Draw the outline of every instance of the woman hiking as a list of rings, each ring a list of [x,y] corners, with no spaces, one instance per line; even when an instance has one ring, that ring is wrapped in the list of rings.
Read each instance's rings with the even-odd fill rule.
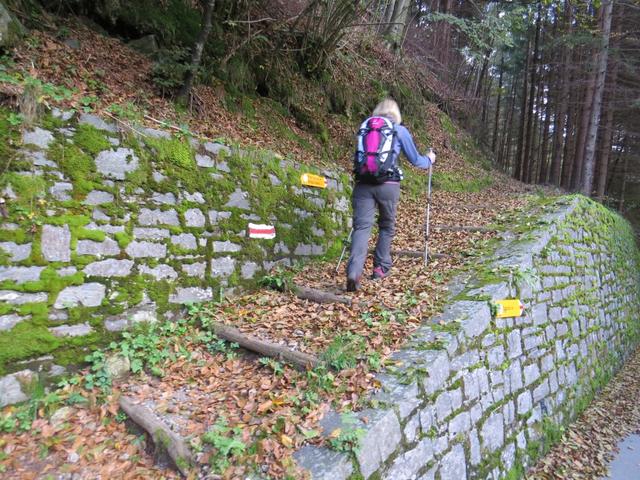
[[[401,124],[402,120],[398,104],[389,98],[379,103],[372,112],[372,116],[363,122],[358,133],[358,145],[354,161],[355,184],[352,196],[353,218],[353,231],[350,255],[347,267],[347,291],[353,292],[359,289],[368,247],[368,243],[376,209],[379,215],[378,219],[379,233],[374,255],[373,280],[378,280],[388,276],[392,265],[391,252],[391,243],[395,233],[396,212],[400,194],[400,182],[403,178],[402,170],[398,166],[398,159],[401,150],[411,163],[418,168],[427,169],[435,162],[436,155],[431,149],[428,155],[423,156],[419,154],[409,131]]]

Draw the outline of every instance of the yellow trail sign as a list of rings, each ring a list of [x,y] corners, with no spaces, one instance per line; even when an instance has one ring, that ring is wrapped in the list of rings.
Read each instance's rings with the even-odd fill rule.
[[[520,317],[523,313],[524,309],[524,306],[519,299],[506,299],[502,300],[497,300],[494,302],[497,307],[496,318]]]
[[[309,173],[305,173],[301,175],[301,184],[305,186],[320,188],[326,188],[327,185],[325,177]]]

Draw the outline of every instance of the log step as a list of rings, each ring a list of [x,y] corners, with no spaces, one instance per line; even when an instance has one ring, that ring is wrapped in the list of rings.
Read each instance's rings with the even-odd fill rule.
[[[352,302],[352,299],[348,297],[339,295],[327,291],[295,285],[294,284],[292,291],[298,298],[312,301],[318,303],[340,303],[351,306]]]
[[[465,232],[479,232],[483,233],[494,232],[497,230],[493,228],[481,226],[448,226],[445,225],[441,226],[434,226],[430,228],[440,231]]]
[[[178,434],[170,429],[168,425],[160,419],[157,416],[152,410],[128,397],[122,396],[119,400],[119,406],[130,418],[133,422],[145,431],[150,435],[157,449],[164,449],[179,471],[184,477],[188,477],[193,463],[190,450],[185,440]]]
[[[272,357],[278,360],[285,361],[291,364],[296,368],[303,371],[309,368],[314,368],[321,363],[315,356],[292,350],[284,346],[261,340],[255,337],[248,335],[233,327],[217,323],[214,323],[212,327],[215,334],[220,338],[229,342],[236,343],[241,347],[264,356]]]

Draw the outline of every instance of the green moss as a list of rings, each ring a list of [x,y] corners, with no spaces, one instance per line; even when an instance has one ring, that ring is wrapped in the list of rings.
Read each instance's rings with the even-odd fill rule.
[[[5,332],[0,332],[0,373],[5,371],[8,364],[12,362],[46,354],[57,348],[61,343],[60,339],[52,335],[42,323],[31,320],[26,320],[19,323],[9,331]]]
[[[106,239],[106,235],[103,231],[99,230],[91,230],[84,228],[80,227],[75,230],[74,234],[77,239],[85,239],[100,242],[104,241]]]
[[[131,236],[125,231],[120,231],[122,232],[115,232],[114,236],[119,245],[122,249],[126,248],[132,241],[133,240]]]
[[[41,176],[35,175],[27,175],[10,172],[0,177],[0,189],[10,185],[18,197],[16,201],[11,203],[11,210],[14,211],[16,206],[22,206],[32,209],[36,207],[35,203],[37,199],[45,197],[47,186],[47,182]]]
[[[111,149],[112,146],[104,132],[88,124],[79,124],[73,139],[75,144],[87,153],[94,156],[103,151]]]
[[[95,163],[92,157],[87,154],[78,146],[73,144],[69,144],[64,140],[56,142],[50,149],[49,154],[52,160],[56,161],[65,175],[72,180],[73,186],[73,196],[76,200],[82,198],[92,190],[96,188],[100,185],[100,179],[96,172]]]

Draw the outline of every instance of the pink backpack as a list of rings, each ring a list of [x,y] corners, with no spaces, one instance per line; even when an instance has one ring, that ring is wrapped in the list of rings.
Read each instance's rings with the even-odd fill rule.
[[[361,124],[357,136],[357,148],[354,158],[354,172],[358,180],[370,183],[384,183],[395,168],[395,156],[393,150],[396,134],[394,124],[385,117],[370,117]]]

